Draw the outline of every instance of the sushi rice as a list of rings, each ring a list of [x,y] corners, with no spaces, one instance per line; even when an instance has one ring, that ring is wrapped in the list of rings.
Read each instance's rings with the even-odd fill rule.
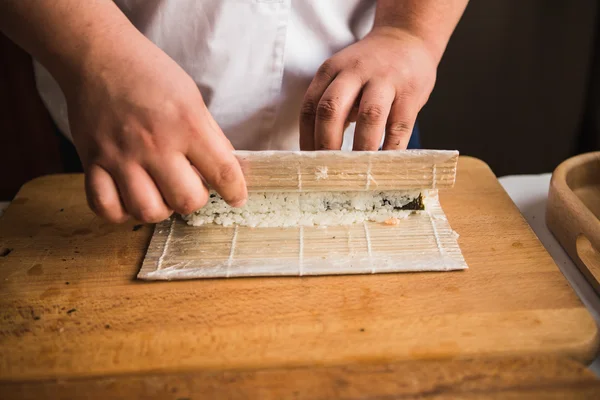
[[[198,226],[209,224],[215,224],[224,226],[271,227],[350,225],[367,221],[382,222],[392,219],[402,219],[413,213],[423,210],[427,202],[428,191],[412,191],[316,192],[272,192],[250,193],[246,204],[239,208],[230,207],[217,193],[211,191],[208,203],[201,209],[191,214],[182,216],[189,225]]]

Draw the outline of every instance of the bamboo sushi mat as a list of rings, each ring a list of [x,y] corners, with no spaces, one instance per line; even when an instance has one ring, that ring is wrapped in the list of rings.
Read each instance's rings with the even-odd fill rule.
[[[410,271],[445,271],[466,269],[467,266],[457,242],[458,235],[452,230],[440,205],[436,190],[430,190],[425,211],[416,212],[394,225],[370,222],[348,226],[269,228],[227,227],[212,225],[197,227],[189,226],[179,217],[173,217],[157,225],[138,278],[146,280],[166,280],[266,276],[287,276],[384,273]]]

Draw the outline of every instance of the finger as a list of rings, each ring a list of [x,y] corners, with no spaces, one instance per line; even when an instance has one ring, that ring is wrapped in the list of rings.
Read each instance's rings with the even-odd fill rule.
[[[356,122],[358,111],[358,109],[359,103],[355,102],[348,116],[344,125],[344,132],[349,127],[351,123]],[[357,101],[359,101],[361,96],[360,95],[357,97]]]
[[[88,204],[91,209],[99,216],[112,223],[124,223],[129,217],[125,210],[121,201],[117,187],[113,179],[107,171],[94,163],[86,172],[85,177],[85,186]]]
[[[138,164],[129,163],[116,169],[113,173],[128,213],[140,221],[150,223],[154,223],[162,221],[170,217],[172,212],[165,203],[155,183],[145,170]]]
[[[339,68],[328,60],[320,67],[308,88],[303,100],[300,113],[300,146],[301,150],[315,150],[314,138],[315,136],[315,124],[318,104],[323,94],[330,84],[336,78]]]
[[[362,90],[356,98],[352,108],[348,116],[347,121],[351,123],[356,122],[359,108],[362,97]]]
[[[340,150],[343,140],[344,125],[361,90],[362,82],[357,75],[348,73],[347,74],[341,73],[330,85],[323,94],[318,104],[317,108],[315,126],[315,149],[320,150]]]
[[[245,204],[248,197],[245,179],[238,161],[234,155],[230,143],[207,111],[204,115],[203,123],[199,123],[198,131],[204,133],[195,135],[189,147],[186,155],[209,185],[216,190],[227,203],[234,207],[240,207]],[[211,123],[205,123],[208,118]]]
[[[413,106],[409,99],[397,97],[392,105],[386,128],[386,132],[383,146],[383,150],[403,150],[407,148],[411,136],[418,111],[418,108]]]
[[[200,209],[206,204],[208,197],[208,192],[198,173],[183,154],[178,153],[161,162],[153,162],[146,168],[156,183],[168,205],[175,211],[184,215],[190,214]]]
[[[356,122],[359,108],[358,105],[354,105],[356,106],[353,106],[347,118],[347,122],[349,123]]]
[[[362,97],[358,111],[353,146],[353,150],[359,151],[378,150],[385,131],[386,124],[395,95],[395,90],[391,85],[381,82],[369,81],[363,89]]]

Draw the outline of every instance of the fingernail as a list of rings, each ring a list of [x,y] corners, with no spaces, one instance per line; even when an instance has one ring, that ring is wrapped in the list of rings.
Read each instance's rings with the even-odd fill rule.
[[[245,198],[243,199],[238,201],[231,204],[231,206],[237,208],[241,207],[245,205],[247,201],[247,198]]]

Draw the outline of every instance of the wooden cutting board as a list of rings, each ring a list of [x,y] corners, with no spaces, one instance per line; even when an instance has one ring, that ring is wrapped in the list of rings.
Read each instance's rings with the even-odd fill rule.
[[[167,282],[142,282],[135,279],[152,231],[152,226],[109,225],[94,217],[86,208],[81,176],[51,176],[32,181],[22,189],[0,221],[0,380],[21,380],[54,377],[77,377],[216,369],[241,369],[434,359],[453,359],[494,356],[553,356],[588,361],[594,356],[598,343],[596,325],[488,167],[476,159],[463,157],[459,163],[456,188],[440,192],[441,202],[453,228],[461,235],[459,242],[470,269],[458,272],[348,276],[232,279]]]
[[[296,400],[339,399],[381,400],[390,399],[414,400],[433,399],[437,400],[474,399],[500,400],[515,399],[582,399],[597,400],[600,389],[600,382],[592,372],[576,361],[549,357],[494,358],[493,359],[426,361],[409,361],[386,364],[356,364],[337,366],[263,369],[228,371],[185,371],[174,373],[125,374],[118,376],[15,382],[0,382],[0,392],[3,400],[30,400],[50,399],[54,400],[159,399],[179,400],[188,399],[208,399],[271,400],[292,399]]]

